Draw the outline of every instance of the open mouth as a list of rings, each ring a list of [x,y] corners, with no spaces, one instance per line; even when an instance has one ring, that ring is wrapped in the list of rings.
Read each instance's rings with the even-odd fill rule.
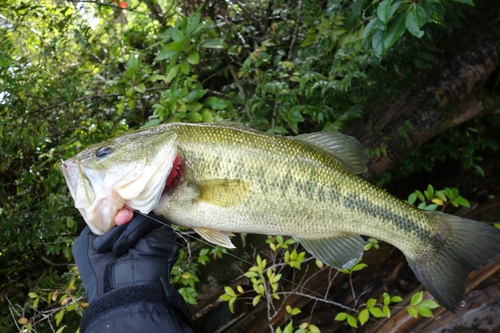
[[[171,171],[166,180],[165,185],[163,192],[164,193],[174,190],[179,184],[182,177],[183,167],[182,158],[178,155],[177,155],[173,163],[173,165]]]

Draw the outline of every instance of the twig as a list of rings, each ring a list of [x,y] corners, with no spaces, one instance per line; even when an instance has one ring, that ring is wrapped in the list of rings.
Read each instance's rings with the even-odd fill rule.
[[[50,260],[42,255],[40,254],[38,254],[40,260],[49,265],[52,267],[66,267],[70,265],[71,264],[65,263],[55,263]]]
[[[291,61],[293,54],[293,50],[296,40],[298,33],[299,26],[301,18],[302,8],[302,0],[298,0],[298,10],[296,22],[294,32],[290,46],[288,57],[288,60]]]
[[[9,298],[6,295],[6,298],[9,304],[9,310],[13,319],[14,322],[16,326],[18,331],[20,331],[20,326],[19,328],[18,321],[17,322],[16,317],[13,312],[15,311],[16,313],[19,317],[24,317],[24,315],[22,315],[14,309],[14,304],[13,306]]]
[[[307,294],[300,292],[294,292],[294,294],[301,296],[302,296],[315,300],[325,303],[334,305],[353,312],[356,312],[356,310],[354,309],[337,302],[332,301],[327,299],[320,298]]]

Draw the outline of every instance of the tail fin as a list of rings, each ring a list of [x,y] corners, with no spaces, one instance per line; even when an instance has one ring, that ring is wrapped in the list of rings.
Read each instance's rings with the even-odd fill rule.
[[[458,308],[463,306],[463,299],[465,292],[468,274],[494,261],[500,253],[500,230],[484,223],[436,212],[429,212],[429,219],[440,226],[439,240],[432,243],[432,250],[421,257],[412,259],[407,257],[408,263],[418,279],[422,284],[435,298],[440,304],[452,312],[458,313]]]

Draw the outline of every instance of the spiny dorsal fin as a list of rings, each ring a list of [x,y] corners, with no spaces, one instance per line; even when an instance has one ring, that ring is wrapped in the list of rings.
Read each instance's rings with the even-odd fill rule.
[[[229,207],[240,203],[249,195],[250,187],[248,183],[244,181],[236,179],[212,179],[210,180],[196,182],[196,186],[200,189],[200,193],[197,200],[201,201],[222,207]]]
[[[357,261],[361,258],[363,254],[364,240],[358,235],[339,235],[339,236],[317,239],[310,239],[294,237],[304,248],[320,261],[332,267],[339,269],[348,269],[355,265]]]
[[[361,145],[358,140],[348,135],[337,132],[317,132],[315,133],[303,134],[290,138],[292,139],[302,141],[320,148],[342,163],[355,173],[364,173],[367,169],[366,159]]]
[[[222,246],[226,248],[235,248],[228,236],[235,236],[231,232],[227,232],[203,227],[195,227],[194,230],[201,236],[206,240],[211,243]]]
[[[243,124],[243,123],[235,121],[229,120],[222,120],[220,121],[219,121],[211,123],[213,126],[230,127],[241,127],[246,128]]]

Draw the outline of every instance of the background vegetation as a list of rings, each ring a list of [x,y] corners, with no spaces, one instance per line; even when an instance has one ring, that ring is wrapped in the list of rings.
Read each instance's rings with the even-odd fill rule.
[[[3,0],[0,10],[0,306],[0,331],[75,332],[86,303],[71,253],[71,246],[83,225],[56,164],[86,146],[138,127],[174,121],[210,122],[229,118],[269,133],[288,135],[317,131],[345,131],[357,137],[365,147],[371,165],[367,177],[404,199],[417,188],[423,190],[409,198],[410,202],[432,209],[465,205],[454,186],[475,203],[497,207],[500,190],[498,146],[499,109],[500,5],[496,0],[403,0],[247,1],[145,0],[31,1]],[[314,261],[290,240],[249,235],[238,240],[239,253],[246,263],[223,254],[223,249],[209,248],[194,240],[183,242],[185,249],[172,277],[191,306],[199,331],[214,331],[225,326],[227,331],[240,331],[251,322],[262,331],[315,332],[325,326],[339,330],[367,323],[368,319],[387,317],[407,295],[410,315],[428,315],[434,305],[412,292],[418,284],[405,272],[405,282],[386,276],[362,278],[365,266],[350,272],[336,272]],[[380,267],[388,274],[405,270],[390,261],[383,266],[374,254],[369,267]],[[368,252],[390,251],[375,240],[367,241]],[[318,315],[322,310],[337,314],[337,322],[331,323]],[[347,293],[336,297],[329,288],[336,285]],[[226,304],[215,301],[220,297],[231,304],[232,316]],[[444,190],[440,192],[428,189],[429,182]],[[496,214],[484,218],[499,221]],[[232,268],[221,273],[220,266]],[[327,309],[315,304],[325,302]]]

